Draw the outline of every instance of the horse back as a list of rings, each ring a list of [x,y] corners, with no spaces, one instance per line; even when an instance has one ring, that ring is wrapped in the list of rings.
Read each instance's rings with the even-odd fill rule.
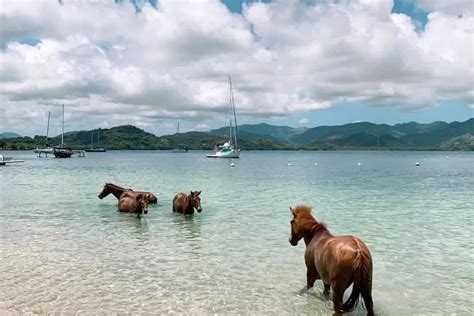
[[[134,213],[138,211],[139,211],[138,203],[135,198],[130,197],[126,196],[127,197],[121,197],[118,204],[118,210],[121,212],[125,212]]]
[[[187,204],[188,196],[184,193],[180,193],[176,194],[173,200],[173,211],[175,211],[180,213],[184,213],[186,207],[188,203]]]
[[[356,237],[350,236],[332,236],[322,243],[315,245],[315,264],[323,280],[328,283],[335,278],[340,278],[342,277],[350,281],[352,277],[355,268],[359,263],[360,252],[367,253],[370,257],[370,253],[363,241]]]

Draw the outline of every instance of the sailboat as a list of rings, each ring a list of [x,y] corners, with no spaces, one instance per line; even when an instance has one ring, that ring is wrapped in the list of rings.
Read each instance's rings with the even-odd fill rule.
[[[49,154],[53,154],[53,148],[49,147],[48,142],[49,133],[50,121],[50,116],[51,112],[49,110],[48,115],[48,119],[46,135],[45,144],[45,148],[37,148],[33,151],[36,153],[41,157],[42,154],[45,154],[46,156]]]
[[[231,78],[229,75],[230,95],[230,101],[229,99],[231,113],[234,117],[229,120],[229,140],[221,145],[217,145],[214,150],[211,154],[207,154],[206,157],[211,158],[239,158],[240,153],[240,149],[238,147],[237,138],[237,124],[233,91]]]
[[[179,142],[176,147],[171,151],[174,153],[184,153],[188,152],[188,149],[180,144]],[[176,134],[179,138],[179,122],[178,120],[177,127],[177,132]]]
[[[100,140],[100,129],[98,129],[97,136],[97,147],[94,147],[93,144],[93,137],[94,133],[92,130],[91,135],[91,148],[89,149],[85,149],[86,152],[106,152],[106,149],[102,147],[99,146]]]
[[[70,158],[73,154],[74,153],[72,149],[65,146],[64,143],[64,105],[62,105],[62,129],[61,140],[61,144],[53,148],[53,153],[56,159],[57,158]]]

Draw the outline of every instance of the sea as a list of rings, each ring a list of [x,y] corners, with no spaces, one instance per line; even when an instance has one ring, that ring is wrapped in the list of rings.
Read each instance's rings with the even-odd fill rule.
[[[374,262],[373,297],[376,315],[472,315],[474,311],[474,152],[304,151],[242,151],[240,159],[208,159],[205,151],[174,153],[166,151],[109,151],[105,153],[87,153],[85,158],[58,159],[37,157],[30,151],[4,152],[0,154],[24,160],[21,164],[0,166],[0,314],[67,314],[88,315],[92,314],[279,315],[333,315],[332,302],[322,294],[323,286],[320,280],[306,295],[298,292],[305,284],[304,241],[294,247],[289,244],[290,222],[289,206],[304,204],[311,206],[314,217],[325,222],[332,234],[355,235],[363,239],[370,249]],[[102,200],[97,197],[106,182],[129,188],[154,192],[159,204],[150,206],[149,213],[140,218],[117,212],[117,200],[111,195]],[[177,192],[201,191],[202,213],[186,216],[172,212],[172,199]],[[360,303],[350,315],[365,315],[364,304]]]

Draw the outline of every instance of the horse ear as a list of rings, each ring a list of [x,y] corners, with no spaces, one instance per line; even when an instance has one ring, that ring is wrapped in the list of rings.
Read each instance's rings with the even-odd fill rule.
[[[141,195],[136,195],[136,197],[135,197],[137,201],[140,201],[142,199]]]
[[[200,195],[201,193],[201,191],[198,191],[197,195]]]
[[[293,216],[296,216],[296,212],[295,214],[296,208],[292,206],[289,207],[291,214],[292,212]]]
[[[190,191],[190,195],[193,196],[193,191]]]

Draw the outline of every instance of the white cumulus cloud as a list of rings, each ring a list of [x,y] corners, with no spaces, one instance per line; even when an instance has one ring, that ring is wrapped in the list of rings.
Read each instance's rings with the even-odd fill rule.
[[[14,1],[0,0],[0,108],[2,129],[39,133],[43,133],[47,110],[58,110],[60,104],[66,104],[69,129],[116,125],[130,123],[158,133],[173,133],[168,124],[178,119],[190,122],[189,126],[212,126],[213,122],[221,122],[227,108],[229,96],[227,76],[232,75],[237,112],[243,120],[254,118],[281,117],[304,111],[327,108],[338,102],[362,102],[375,106],[393,106],[411,108],[433,107],[441,100],[454,100],[474,105],[474,17],[470,1],[416,1],[419,7],[430,12],[426,26],[418,33],[409,15],[391,13],[392,0],[325,1],[312,3],[293,1],[258,2],[245,4],[242,14],[231,13],[224,4],[216,0],[185,1],[159,0],[156,8],[143,2],[139,11],[128,2],[69,0],[62,3],[48,0]]]

